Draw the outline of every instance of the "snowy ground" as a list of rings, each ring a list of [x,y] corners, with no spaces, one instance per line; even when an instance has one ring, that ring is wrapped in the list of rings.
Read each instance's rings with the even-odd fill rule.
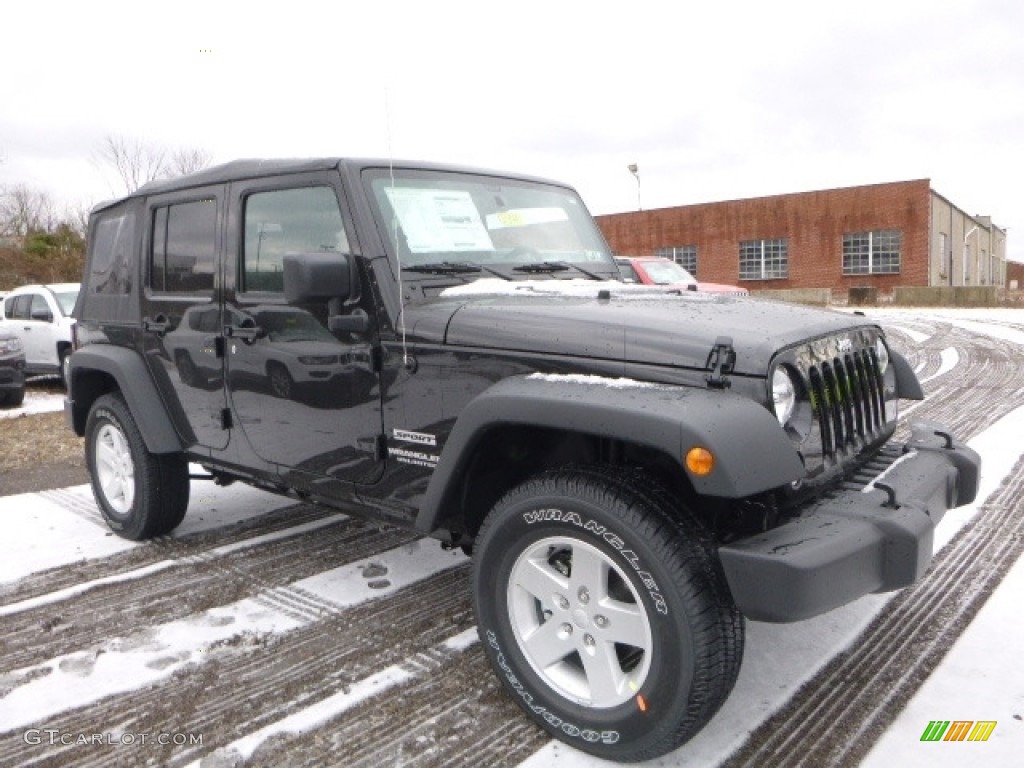
[[[227,764],[245,758],[256,764],[593,766],[605,764],[551,741],[526,722],[498,688],[479,652],[464,591],[467,559],[395,531],[303,506],[238,485],[222,488],[198,480],[184,524],[172,536],[140,546],[111,536],[99,519],[87,486],[0,498],[0,765],[60,764]],[[944,601],[969,587],[945,588],[941,566],[920,585],[940,609],[938,617],[915,612],[878,645],[878,623],[904,609],[898,596],[869,596],[825,616],[792,625],[748,624],[746,655],[735,691],[720,713],[692,742],[652,766],[869,765],[1012,766],[1024,749],[1024,668],[1019,662],[1024,626],[1017,614],[1024,601],[1024,566],[1019,560],[958,638],[915,639],[914,628],[953,623],[955,608]],[[907,409],[909,415],[948,423],[983,455],[984,471],[978,504],[949,514],[940,525],[936,544],[957,572],[996,566],[992,545],[968,552],[964,538],[1001,513],[1020,519],[1024,420],[1024,310],[885,310],[876,313],[924,380],[929,399]],[[992,736],[985,742],[920,742],[931,720],[996,721]],[[136,736],[140,734],[204,734],[202,746],[146,747]],[[930,653],[938,664],[926,679],[916,680],[917,663]],[[103,734],[115,744],[60,743],[82,735]],[[866,654],[855,681],[838,661]],[[892,660],[901,685],[887,683],[881,663]],[[827,698],[844,687],[852,698]]]
[[[35,414],[62,410],[64,394],[60,392],[35,389],[30,387],[26,390],[23,402],[19,407],[0,407],[0,419],[15,418]]]

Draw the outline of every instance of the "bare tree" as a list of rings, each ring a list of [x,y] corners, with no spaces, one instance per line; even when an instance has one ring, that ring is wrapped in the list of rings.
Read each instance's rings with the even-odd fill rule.
[[[32,188],[24,183],[0,189],[0,234],[23,237],[33,232],[50,231],[56,224],[56,215],[53,201],[49,194]]]
[[[168,176],[175,176],[185,175],[199,171],[211,165],[213,157],[205,150],[197,148],[181,148],[173,152],[168,165]]]
[[[212,157],[206,150],[195,148],[180,148],[169,154],[167,149],[158,145],[120,136],[108,135],[94,157],[96,164],[112,167],[122,183],[124,192],[130,194],[149,181],[189,174],[211,165]]]
[[[79,201],[78,203],[65,205],[62,217],[62,221],[68,225],[74,232],[84,240],[87,235],[89,218],[92,206],[93,205]]]
[[[109,165],[114,169],[123,184],[125,192],[130,194],[146,183],[164,175],[167,171],[166,150],[158,146],[145,143],[137,139],[131,139],[121,136],[107,135],[97,154],[97,158],[100,164]]]

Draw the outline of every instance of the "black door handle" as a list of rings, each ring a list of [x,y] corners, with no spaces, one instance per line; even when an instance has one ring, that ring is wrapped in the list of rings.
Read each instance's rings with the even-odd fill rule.
[[[162,336],[171,329],[171,324],[167,316],[161,313],[152,318],[143,318],[143,327],[144,331],[156,333],[158,336]]]
[[[265,329],[250,322],[242,325],[228,325],[224,327],[224,333],[225,337],[242,340],[244,343],[251,344],[258,339],[264,338],[267,335]]]

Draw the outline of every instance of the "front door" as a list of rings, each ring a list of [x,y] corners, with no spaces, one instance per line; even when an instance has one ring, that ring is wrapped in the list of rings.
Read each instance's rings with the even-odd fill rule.
[[[289,253],[351,253],[353,240],[343,196],[329,174],[315,173],[231,185],[232,214],[228,229],[229,271],[234,290],[227,292],[224,312],[227,386],[234,420],[258,455],[290,474],[289,483],[330,495],[339,491],[334,482],[372,482],[382,471],[378,445],[382,429],[379,373],[374,365],[373,344],[376,335],[373,306],[366,291],[342,311],[367,313],[370,317],[367,332],[328,331],[328,301],[300,306],[287,304],[283,292],[282,258]]]

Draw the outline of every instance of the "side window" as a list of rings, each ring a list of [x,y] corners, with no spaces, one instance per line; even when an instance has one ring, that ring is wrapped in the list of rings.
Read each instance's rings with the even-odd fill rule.
[[[95,223],[92,241],[92,250],[90,262],[92,293],[113,295],[130,293],[132,285],[131,268],[131,246],[133,238],[135,215],[131,212],[104,213]]]
[[[53,314],[44,296],[40,294],[32,294],[29,312],[29,317],[34,320],[49,322],[53,320]]]
[[[210,198],[155,208],[153,233],[150,254],[149,285],[153,291],[176,293],[211,293],[214,286],[216,243],[216,201]]]
[[[301,188],[254,193],[245,200],[244,244],[241,262],[240,292],[283,292],[283,257],[290,253],[329,252],[348,252],[349,246],[335,193],[330,187],[307,187]]]
[[[7,300],[6,311],[5,310],[6,317],[22,320],[26,320],[30,318],[30,308],[32,301],[32,294],[23,294]]]

